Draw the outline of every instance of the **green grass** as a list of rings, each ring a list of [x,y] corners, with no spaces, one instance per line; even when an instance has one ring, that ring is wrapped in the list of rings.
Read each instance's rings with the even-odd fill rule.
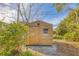
[[[20,54],[18,55],[20,56],[33,56],[32,52],[28,51]]]
[[[0,56],[33,56],[32,52],[28,51],[24,52],[21,52],[14,54],[9,51],[10,52],[7,51],[5,52],[0,53]]]

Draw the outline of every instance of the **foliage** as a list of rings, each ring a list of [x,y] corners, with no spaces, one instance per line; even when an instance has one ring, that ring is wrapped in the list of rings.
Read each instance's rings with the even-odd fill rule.
[[[24,24],[20,23],[14,23],[8,24],[4,26],[4,23],[1,23],[1,25],[3,25],[1,29],[0,27],[1,32],[0,30],[0,55],[9,55],[13,49],[17,49],[15,48],[23,44],[24,44],[24,38],[25,40],[24,35],[26,35],[26,34],[28,30],[28,26]]]
[[[53,37],[53,39],[62,39],[62,37],[63,36],[59,35],[54,34]]]
[[[79,33],[75,32],[70,32],[72,33],[67,33],[64,35],[64,39],[66,39],[68,41],[79,41]]]
[[[55,8],[57,11],[58,12],[60,12],[63,8],[64,7],[68,4],[65,3],[55,3],[53,4]]]
[[[79,18],[78,14],[79,12],[79,8],[78,8],[75,10],[70,12],[68,16],[63,20],[61,21],[59,25],[58,25],[56,29],[56,33],[58,36],[62,36],[63,39],[70,41],[79,41],[79,19],[78,18]],[[76,16],[75,11],[77,13],[77,17]],[[77,19],[76,21],[76,17]]]
[[[21,53],[17,56],[33,56],[32,52],[28,51],[27,52]]]

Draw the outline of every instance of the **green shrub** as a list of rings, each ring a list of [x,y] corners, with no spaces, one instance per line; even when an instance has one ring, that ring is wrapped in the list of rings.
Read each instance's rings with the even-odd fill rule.
[[[63,39],[63,36],[59,35],[53,35],[53,39]]]
[[[3,27],[5,28],[0,29],[1,30],[0,35],[0,55],[10,55],[12,50],[16,48],[18,46],[20,46],[24,44],[24,39],[27,39],[25,38],[28,28],[28,26],[24,24],[20,23],[13,23],[9,24],[5,26]],[[2,29],[6,28],[5,29],[5,30]]]
[[[64,35],[64,39],[68,41],[79,41],[79,32],[70,32],[72,33],[67,33]]]
[[[21,53],[20,52],[19,56],[33,56],[32,53],[33,52],[28,51],[27,52]]]

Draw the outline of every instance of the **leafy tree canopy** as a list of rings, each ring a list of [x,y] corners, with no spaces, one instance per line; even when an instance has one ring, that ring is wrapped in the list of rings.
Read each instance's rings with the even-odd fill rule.
[[[64,39],[70,39],[70,41],[79,41],[79,35],[78,37],[79,33],[79,18],[78,14],[79,12],[79,8],[77,8],[77,9],[70,12],[67,17],[64,18],[64,20],[62,20],[56,29],[56,33],[59,35],[63,36]],[[75,11],[77,13],[77,17],[76,16]],[[76,17],[77,19],[76,21]],[[78,24],[77,25],[77,23],[78,23]]]

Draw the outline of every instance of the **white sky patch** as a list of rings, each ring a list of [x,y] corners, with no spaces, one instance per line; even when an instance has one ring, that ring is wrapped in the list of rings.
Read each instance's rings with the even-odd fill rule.
[[[25,13],[26,13],[28,19],[29,9],[30,4],[26,3],[25,4],[24,2],[22,7],[22,4],[20,4],[20,8],[22,13],[24,14],[24,10],[25,9]],[[24,7],[24,8],[23,10],[23,5]]]
[[[10,3],[5,3],[5,5],[10,5]]]
[[[4,8],[2,6],[0,6],[0,19],[3,19],[5,17],[5,20],[2,21],[7,23],[11,23],[12,21],[15,21],[17,17],[17,8],[16,9],[11,8],[11,5],[7,3],[5,4],[6,6],[4,6]],[[29,9],[29,6],[30,4],[26,3],[23,4],[24,5],[25,11],[28,18],[28,15],[27,15],[29,11],[28,9]],[[20,6],[21,11],[24,14],[24,11],[22,7],[22,4],[20,4],[21,6]],[[20,15],[20,20],[22,19]],[[17,6],[15,6],[16,8]],[[17,5],[17,4],[16,5]],[[10,6],[10,7],[9,6]],[[20,14],[21,15],[21,14]]]
[[[1,5],[0,7],[0,20],[2,20],[4,22],[9,23],[15,20],[16,18],[16,10],[14,9],[9,8],[11,7],[6,6],[2,7]],[[4,19],[4,20],[1,19],[5,18]]]
[[[0,19],[3,19],[4,18],[5,20],[2,20],[7,23],[10,23],[11,21],[14,21],[16,18],[17,17],[17,9],[13,9],[13,8],[11,8],[12,4],[8,4],[8,3],[4,4],[4,6],[1,6],[1,4],[0,4]],[[29,17],[29,11],[30,9],[29,9],[30,7],[29,8],[30,4],[29,3],[24,3],[23,5],[24,5],[26,16],[28,18]],[[34,17],[34,15],[33,14],[37,11],[35,11],[36,9],[34,10],[34,8],[33,8],[34,6],[32,5],[32,8],[31,8],[30,20],[32,18],[32,20],[37,18],[32,18],[32,15]],[[24,10],[23,11],[22,4],[20,4],[21,6],[20,6],[21,11],[24,17],[24,19],[26,19],[24,15]],[[20,16],[20,20],[23,20],[22,17]],[[16,8],[17,6],[15,6]],[[17,4],[16,4],[17,5]],[[9,6],[10,6],[10,7]],[[14,6],[13,6],[14,7]],[[5,17],[5,18],[4,18]],[[31,21],[31,20],[30,21]]]

